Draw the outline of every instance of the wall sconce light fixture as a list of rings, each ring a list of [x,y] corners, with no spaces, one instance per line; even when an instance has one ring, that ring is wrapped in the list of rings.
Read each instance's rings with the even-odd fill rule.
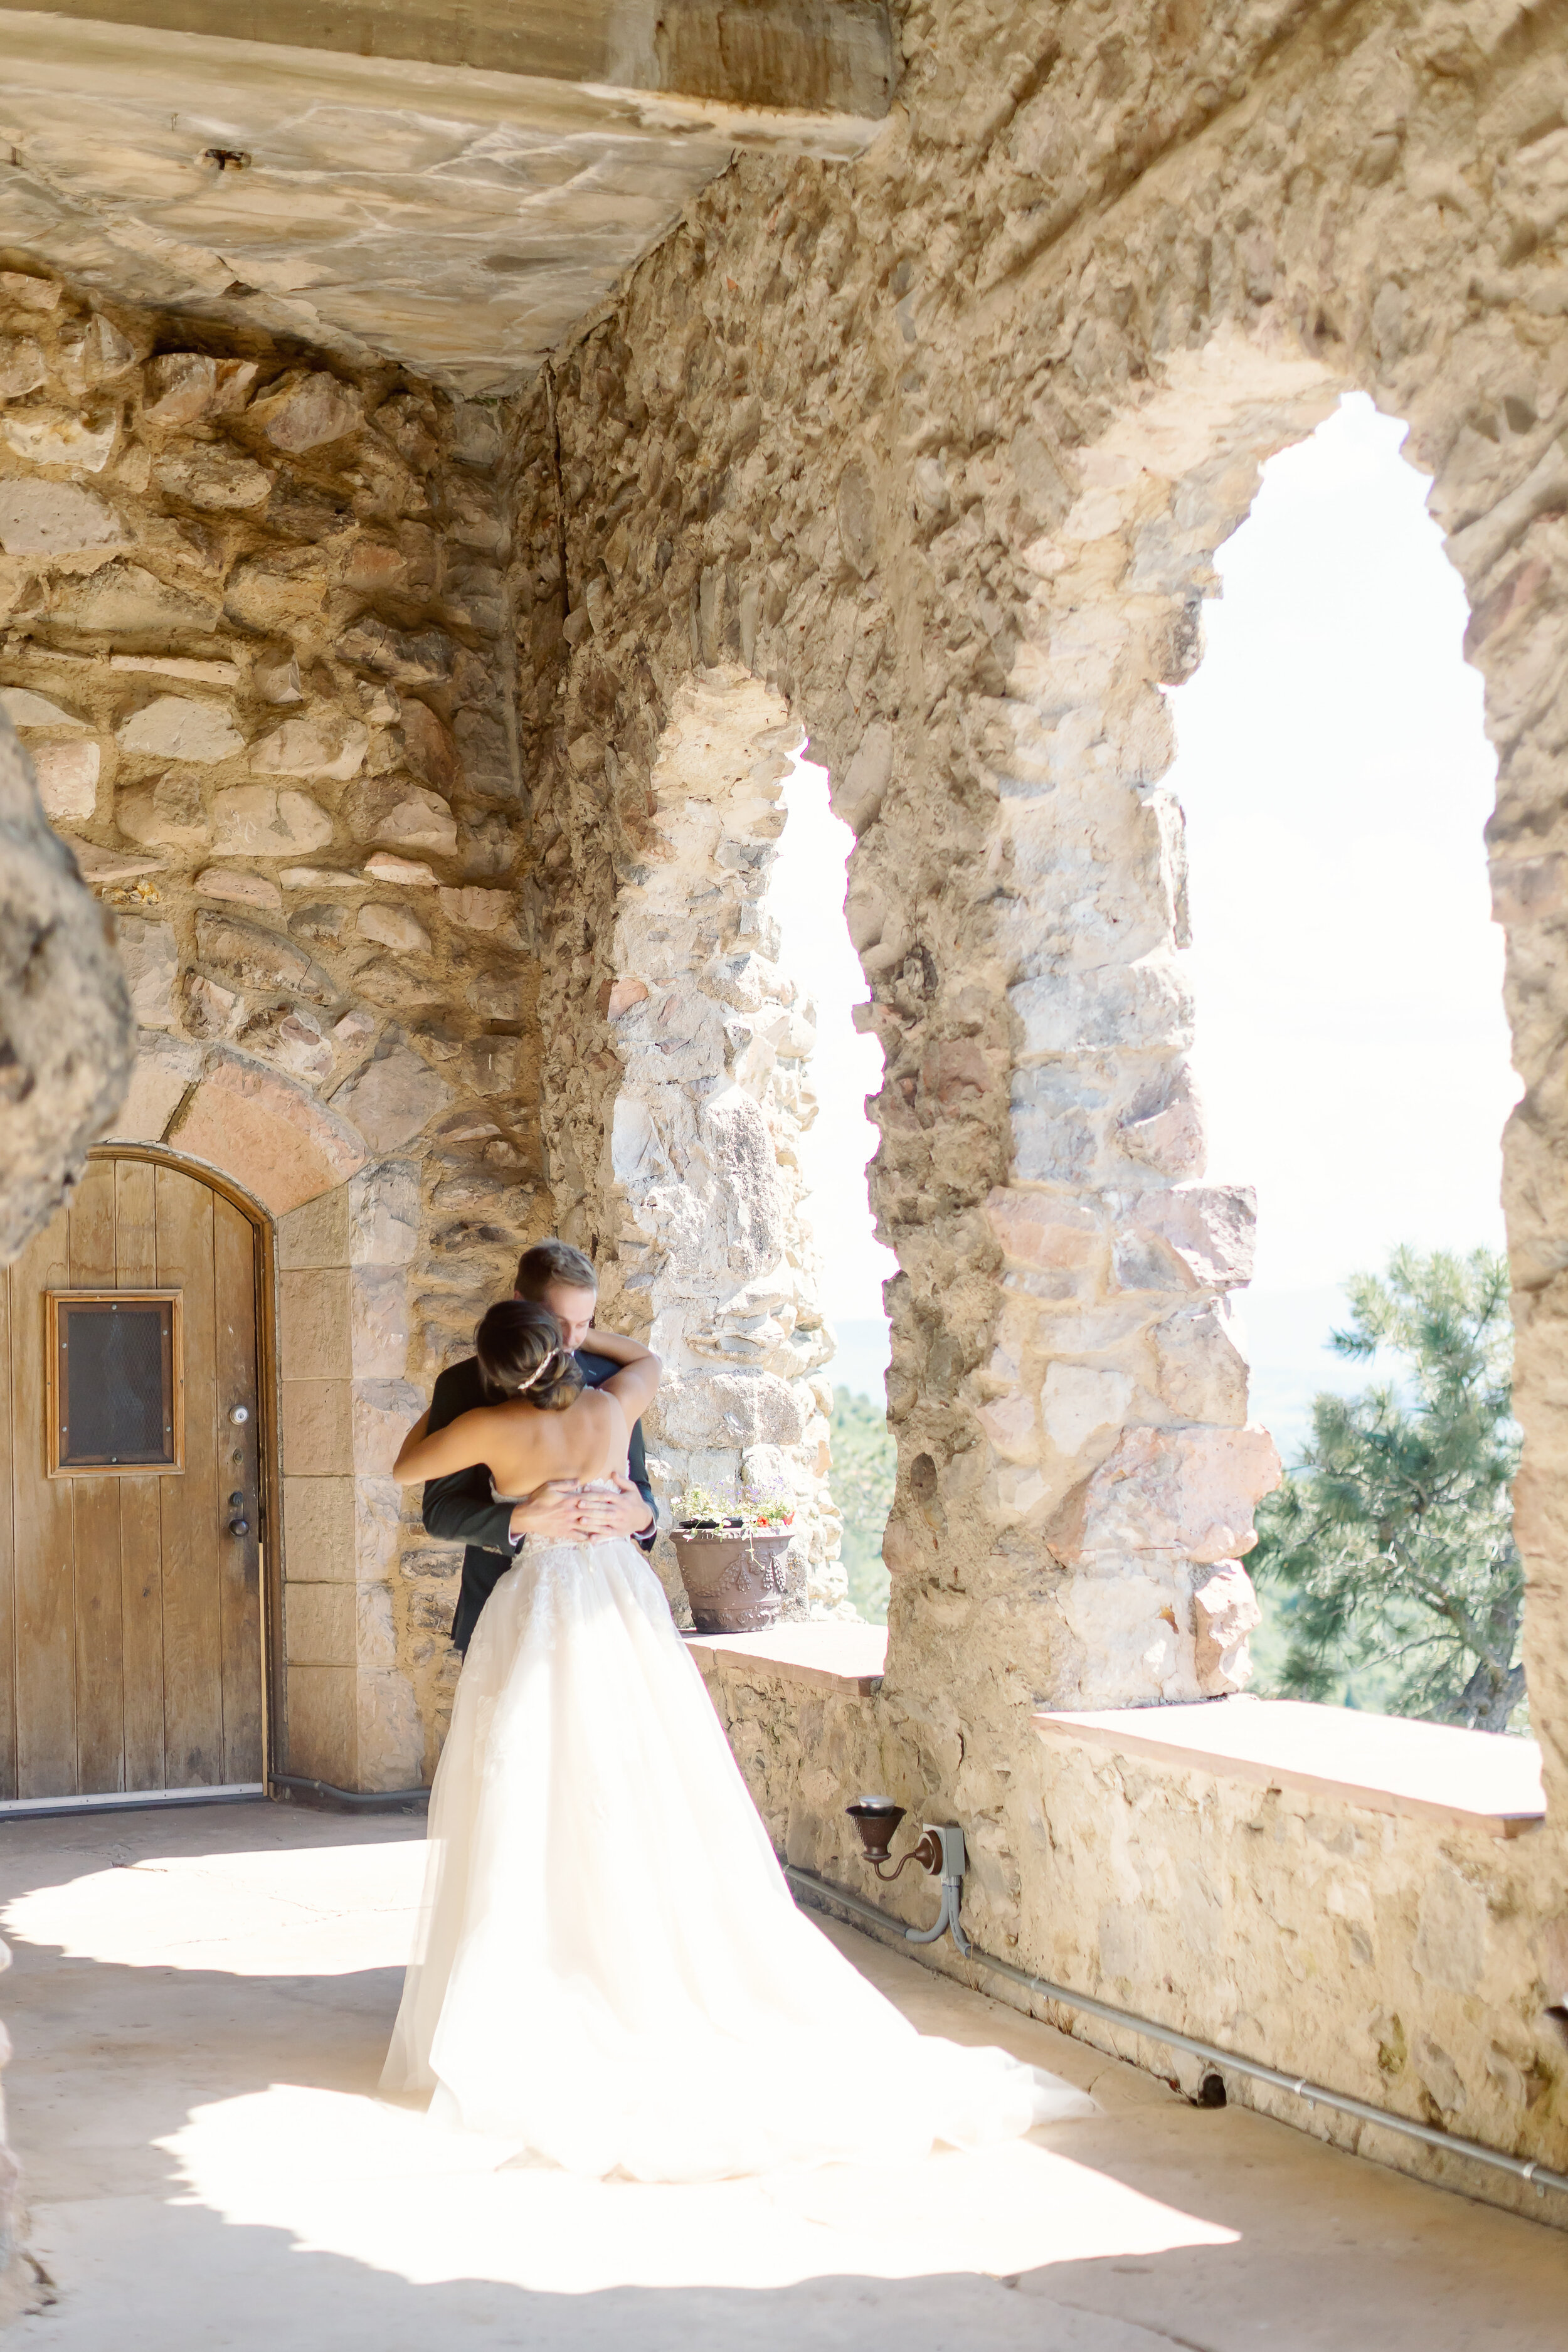
[[[965,1859],[964,1833],[957,1825],[924,1823],[918,1844],[890,1869],[890,1843],[905,1815],[905,1809],[885,1796],[862,1796],[845,1809],[859,1833],[866,1856],[880,1879],[895,1879],[912,1862],[941,1880],[942,1906],[937,1922],[931,1929],[904,1928],[905,1939],[915,1944],[935,1943],[950,1928],[959,1953],[967,1958],[972,1948],[959,1921]]]

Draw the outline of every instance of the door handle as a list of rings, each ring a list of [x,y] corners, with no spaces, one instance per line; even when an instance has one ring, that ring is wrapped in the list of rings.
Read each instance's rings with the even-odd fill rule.
[[[232,1515],[226,1524],[229,1534],[237,1538],[245,1537],[249,1531],[249,1521],[243,1514],[244,1496],[241,1491],[232,1492],[228,1499]]]

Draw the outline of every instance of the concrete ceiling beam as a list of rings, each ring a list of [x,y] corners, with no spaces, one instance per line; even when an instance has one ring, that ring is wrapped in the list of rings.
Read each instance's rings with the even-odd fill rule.
[[[384,357],[468,394],[513,389],[611,293],[623,271],[669,231],[688,201],[742,148],[843,161],[863,152],[886,118],[891,71],[885,11],[872,0],[761,0],[729,9],[708,0],[506,11],[494,0],[437,20],[433,0],[394,0],[332,17],[318,0],[224,8],[230,23],[268,21],[264,38],[201,29],[219,15],[218,0],[97,0],[40,15],[0,4],[0,248],[34,257],[103,297],[305,339],[350,361]],[[475,59],[527,51],[530,71],[500,69]],[[448,51],[444,57],[387,53],[393,39]],[[288,45],[284,26],[321,36],[318,47]]]
[[[395,59],[704,100],[737,108],[881,119],[889,110],[894,78],[894,52],[885,0],[477,0],[458,10],[447,0],[60,0],[50,13],[59,18],[200,37],[216,37],[367,58]],[[0,0],[7,16],[30,13]]]

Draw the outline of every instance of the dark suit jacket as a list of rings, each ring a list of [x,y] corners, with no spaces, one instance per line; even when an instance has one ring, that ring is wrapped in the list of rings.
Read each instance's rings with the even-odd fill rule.
[[[462,1540],[466,1544],[459,1596],[450,1634],[458,1651],[465,1654],[479,1613],[498,1580],[515,1562],[510,1534],[511,1505],[493,1500],[489,1469],[477,1465],[424,1485],[422,1512],[425,1528],[434,1536],[447,1541]],[[468,1359],[442,1371],[436,1381],[429,1412],[428,1430],[438,1431],[467,1412],[494,1401],[485,1395],[477,1359]],[[655,1503],[647,1473],[641,1421],[630,1432],[628,1475],[652,1510]],[[575,1358],[588,1386],[598,1387],[619,1368],[611,1360],[581,1349]],[[652,1548],[654,1530],[632,1538],[646,1550]]]

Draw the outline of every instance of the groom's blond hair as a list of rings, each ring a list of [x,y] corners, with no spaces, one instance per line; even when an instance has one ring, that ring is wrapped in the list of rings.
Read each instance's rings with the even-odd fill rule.
[[[549,1238],[531,1246],[522,1254],[518,1264],[515,1288],[519,1297],[540,1302],[547,1290],[557,1284],[597,1292],[597,1276],[591,1261],[581,1250],[558,1239]]]

